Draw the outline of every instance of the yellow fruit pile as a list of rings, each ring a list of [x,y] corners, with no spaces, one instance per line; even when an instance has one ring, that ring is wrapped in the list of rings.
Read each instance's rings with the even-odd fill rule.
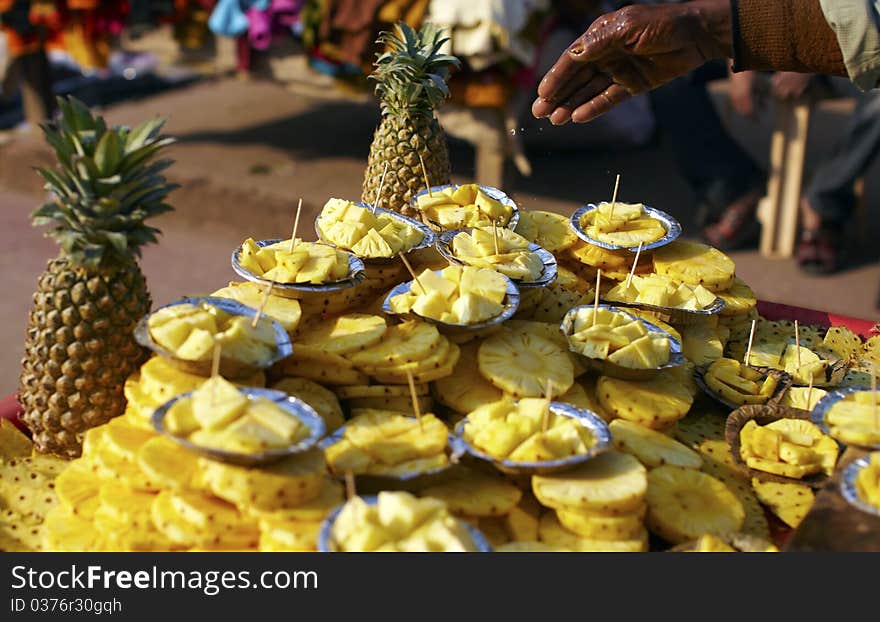
[[[492,197],[481,187],[476,184],[468,184],[424,194],[417,198],[416,207],[429,220],[448,230],[458,229],[466,227],[481,227],[494,225],[504,227],[510,222],[513,212],[513,208]]]
[[[210,361],[216,345],[221,345],[224,358],[230,358],[255,367],[262,367],[277,354],[277,340],[271,320],[262,316],[254,327],[252,317],[231,314],[206,303],[195,305],[187,303],[165,307],[148,316],[148,328],[154,341],[177,358],[189,361]]]
[[[239,257],[241,266],[256,276],[279,283],[288,284],[322,284],[345,279],[350,273],[349,255],[324,244],[296,241],[293,246],[290,239],[261,247],[251,238],[247,238],[242,245]]]
[[[649,244],[663,238],[667,233],[665,226],[658,220],[650,216],[645,210],[643,204],[610,203],[602,202],[595,209],[584,214],[580,224],[590,238],[600,242],[626,248],[633,248],[638,247],[640,243]]]
[[[427,269],[420,273],[412,283],[409,292],[393,296],[389,302],[392,312],[403,314],[412,312],[423,317],[463,326],[484,322],[502,314],[507,293],[508,281],[500,273],[493,270],[468,266],[450,266],[437,272]]]
[[[358,206],[350,201],[333,198],[326,203],[317,221],[317,226],[321,239],[363,258],[390,258],[407,251],[421,244],[425,235],[403,219],[384,211],[380,212]]]
[[[544,265],[540,257],[529,249],[530,243],[527,239],[509,229],[497,228],[474,228],[470,233],[464,232],[459,233],[453,238],[451,246],[455,258],[468,265],[494,270],[512,279],[522,281],[538,281],[544,270]]]

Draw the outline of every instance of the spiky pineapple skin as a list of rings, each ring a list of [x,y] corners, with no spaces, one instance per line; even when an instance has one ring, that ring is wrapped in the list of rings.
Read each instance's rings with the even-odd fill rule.
[[[411,216],[415,214],[410,205],[414,196],[426,187],[419,156],[423,158],[429,182],[433,186],[450,183],[451,169],[446,135],[436,118],[427,119],[423,117],[411,119],[400,118],[392,115],[384,115],[372,141],[363,186],[362,201]],[[386,164],[388,162],[388,172],[378,202],[376,198]]]
[[[127,403],[123,393],[124,381],[147,359],[147,352],[134,340],[134,326],[142,316],[149,312],[151,301],[144,276],[135,260],[94,270],[74,266],[63,254],[50,261],[40,278],[30,314],[21,373],[19,399],[24,411],[23,419],[32,432],[36,450],[70,458],[80,456],[84,432],[122,414]]]

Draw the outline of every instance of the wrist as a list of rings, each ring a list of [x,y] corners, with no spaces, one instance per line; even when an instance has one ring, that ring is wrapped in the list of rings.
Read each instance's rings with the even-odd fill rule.
[[[698,21],[703,43],[701,49],[708,59],[729,58],[733,57],[733,37],[732,32],[733,24],[731,0],[695,0],[684,5],[688,10],[692,11]]]

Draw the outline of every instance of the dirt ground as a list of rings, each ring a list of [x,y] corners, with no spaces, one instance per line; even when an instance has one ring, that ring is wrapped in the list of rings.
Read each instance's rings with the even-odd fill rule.
[[[157,224],[165,232],[160,245],[145,249],[143,263],[156,304],[219,287],[235,277],[229,265],[230,252],[245,236],[276,237],[288,234],[298,197],[304,198],[303,222],[310,223],[329,196],[358,198],[367,154],[378,114],[374,105],[314,91],[296,93],[277,85],[231,78],[200,83],[191,87],[113,106],[105,112],[114,123],[133,123],[155,114],[169,117],[167,129],[181,141],[173,149],[173,178],[185,186],[172,196],[178,212],[161,217]],[[666,145],[660,140],[638,150],[600,150],[555,127],[539,137],[524,136],[534,171],[529,179],[514,174],[509,191],[522,207],[548,209],[567,214],[580,205],[610,195],[615,173],[622,174],[620,199],[642,201],[668,211],[681,220],[686,234],[693,236],[692,201]],[[0,395],[15,390],[28,308],[38,275],[55,251],[52,243],[28,225],[28,212],[39,204],[44,195],[31,167],[51,161],[37,137],[16,136],[0,148],[0,260],[5,266],[0,314]],[[867,173],[867,214],[862,239],[853,239],[854,266],[835,277],[811,277],[801,274],[791,260],[763,260],[754,249],[733,253],[739,275],[764,299],[872,319],[880,318],[875,306],[880,280],[876,249],[872,242],[880,232],[880,219],[873,208],[880,198],[877,164]],[[835,104],[815,115],[808,153],[808,170],[815,166],[841,129],[848,107]],[[765,119],[757,123],[731,120],[733,132],[760,161],[766,162],[770,123]],[[474,174],[474,153],[470,146],[454,140],[451,145],[455,181],[471,181]]]

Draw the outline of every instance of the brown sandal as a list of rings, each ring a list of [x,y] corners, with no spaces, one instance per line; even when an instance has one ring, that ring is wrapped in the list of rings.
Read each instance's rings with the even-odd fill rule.
[[[828,228],[820,228],[818,229],[807,229],[803,231],[801,240],[797,252],[797,261],[800,268],[806,272],[819,275],[827,275],[836,272],[840,267],[840,249],[836,232]]]
[[[757,205],[758,200],[753,201],[740,201],[728,207],[717,222],[705,227],[702,231],[702,236],[706,242],[722,251],[734,250],[757,238],[759,233],[759,226],[756,219]]]

